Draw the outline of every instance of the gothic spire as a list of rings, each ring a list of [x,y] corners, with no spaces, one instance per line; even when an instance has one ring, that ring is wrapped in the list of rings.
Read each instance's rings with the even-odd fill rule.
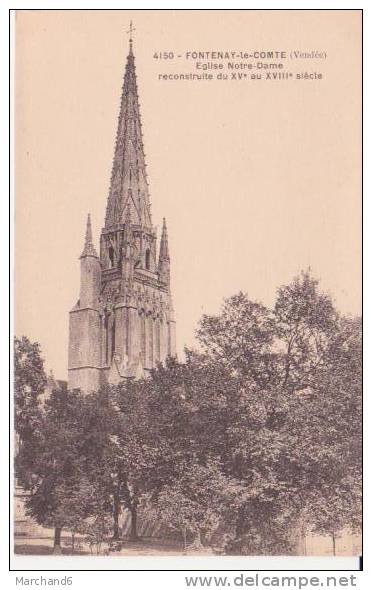
[[[93,242],[92,238],[92,234],[91,221],[90,214],[88,214],[87,221],[85,240],[84,248],[81,257],[90,256],[98,257]]]
[[[159,261],[164,260],[170,260],[169,255],[168,238],[166,222],[165,218],[163,218],[163,223],[161,239],[160,245],[159,256]]]
[[[148,228],[152,227],[150,208],[149,191],[147,181],[138,96],[132,36],[133,28],[131,24],[130,33],[129,52],[127,58],[122,93],[111,179],[106,212],[105,229],[126,222],[126,213],[129,207],[132,224],[140,224],[142,215],[142,224]]]

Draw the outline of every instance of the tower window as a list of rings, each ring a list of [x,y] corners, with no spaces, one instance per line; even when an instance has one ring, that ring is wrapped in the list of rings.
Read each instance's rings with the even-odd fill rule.
[[[114,250],[112,246],[110,246],[108,251],[110,266],[110,268],[113,268],[114,266]]]
[[[115,353],[115,345],[116,347],[115,338],[115,328],[116,330],[115,321],[115,316],[113,316],[111,331],[111,360],[112,360]]]
[[[143,366],[145,366],[146,360],[146,319],[145,314],[143,311],[140,316],[141,336],[141,355]]]
[[[155,355],[156,361],[160,361],[161,360],[160,355],[160,320],[158,317],[155,321]]]
[[[145,261],[145,268],[148,270],[150,270],[150,250],[148,249],[146,250]]]
[[[109,346],[108,327],[108,315],[109,314],[105,313],[104,321],[105,345],[105,364],[107,365],[109,361]]]
[[[149,366],[153,368],[154,358],[154,352],[153,347],[154,349],[153,334],[154,332],[153,327],[154,329],[153,318],[150,316],[147,317],[148,329],[148,358]]]

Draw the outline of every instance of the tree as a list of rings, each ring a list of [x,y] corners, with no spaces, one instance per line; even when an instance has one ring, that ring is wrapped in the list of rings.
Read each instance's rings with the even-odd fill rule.
[[[46,378],[43,360],[41,356],[40,345],[37,343],[32,343],[27,337],[23,336],[20,338],[14,337],[14,396],[15,418],[15,430],[19,438],[20,447],[26,440],[31,440],[34,432],[38,427],[40,419],[39,396],[44,392],[46,384]]]
[[[309,531],[331,535],[334,543],[337,535],[344,530],[359,532],[361,527],[362,447],[361,427],[362,423],[362,407],[361,324],[358,318],[341,318],[329,342],[327,355],[313,388],[300,397],[297,406],[297,417],[292,426],[298,436],[298,443],[293,452],[293,456],[300,455],[303,472],[308,473],[307,482],[307,495],[303,504],[303,517]]]
[[[245,509],[244,516],[246,523],[244,527],[239,534],[232,535],[228,535],[224,547],[225,553],[229,555],[291,555],[296,554],[297,537],[294,533],[294,515],[290,505],[289,507],[282,496],[274,502],[266,502],[259,498],[252,500],[245,504]]]
[[[288,522],[298,520],[308,528],[325,531],[332,518],[320,518],[332,506],[333,522],[338,527],[360,520],[360,432],[361,418],[360,323],[356,320],[344,318],[337,313],[329,296],[320,291],[318,283],[308,271],[302,273],[289,284],[279,289],[274,309],[270,311],[259,304],[250,302],[244,293],[226,300],[219,316],[203,316],[198,333],[204,352],[204,360],[194,368],[198,376],[194,391],[198,406],[208,418],[208,431],[216,432],[218,441],[222,431],[226,452],[221,451],[223,443],[215,447],[222,461],[224,473],[239,480],[245,489],[236,508],[235,550],[253,552],[255,543],[264,551],[270,552],[269,540],[276,538],[274,546],[290,551],[291,542],[287,537]],[[204,364],[205,374],[221,374],[221,365],[228,373],[223,380],[226,395],[219,394],[220,409],[213,413],[218,388],[213,380],[203,378],[199,367]],[[351,493],[352,502],[344,502],[347,493]],[[197,411],[197,419],[204,417]],[[272,523],[265,529],[263,523]],[[319,507],[319,520],[315,515]]]
[[[224,300],[221,313],[213,316],[203,315],[200,321],[197,336],[208,357],[222,363],[231,370],[232,374],[241,375],[252,380],[260,387],[266,388],[279,385],[295,391],[309,386],[322,366],[331,334],[337,327],[338,315],[329,296],[319,291],[319,283],[308,270],[295,277],[292,282],[279,288],[274,308],[270,310],[258,302],[251,302],[245,293],[240,293]]]
[[[80,422],[83,402],[82,396],[62,389],[53,392],[45,404],[45,409],[40,426],[32,441],[32,445],[24,444],[21,448],[16,464],[17,474],[21,484],[31,492],[26,501],[26,511],[41,525],[55,527],[54,543],[54,550],[58,553],[61,549],[61,530],[86,517],[92,510],[91,489],[84,470],[84,460],[81,454]]]
[[[86,476],[97,500],[92,508],[91,512],[99,522],[103,514],[108,521],[112,518],[114,540],[119,538],[119,520],[121,504],[120,495],[120,482],[118,476],[120,469],[120,450],[117,443],[117,437],[119,426],[119,419],[118,412],[113,403],[110,387],[104,387],[100,391],[92,393],[83,397],[79,422],[80,436],[79,446],[82,463],[82,469]]]
[[[291,457],[297,473],[294,482],[300,492],[298,496],[302,501],[302,518],[309,530],[331,534],[334,538],[343,528],[356,528],[361,521],[361,419],[361,324],[359,319],[343,317],[336,311],[329,296],[319,292],[318,283],[307,273],[302,273],[292,284],[279,290],[275,311],[277,317],[278,333],[286,344],[283,360],[283,385],[294,394],[295,404],[292,403],[290,428],[294,436]]]
[[[210,461],[204,466],[195,461],[190,464],[179,466],[179,470],[157,496],[155,503],[159,517],[167,526],[182,534],[185,553],[187,549],[188,535],[192,534],[194,538],[194,546],[199,547],[201,542],[211,538],[212,533],[217,530],[223,515],[228,509],[238,492],[238,486],[223,475],[219,465],[216,461]]]
[[[82,522],[79,527],[79,532],[84,534],[84,540],[89,546],[92,554],[95,547],[96,555],[100,555],[102,550],[102,546],[106,544],[106,554],[109,554],[110,546],[110,534],[112,530],[112,520],[104,510],[95,514],[94,518]]]
[[[311,274],[309,270],[295,277],[291,283],[278,289],[274,310],[275,331],[277,339],[276,345],[278,349],[278,366],[281,385],[293,391],[298,391],[313,385],[326,360],[328,349],[332,336],[337,330],[338,316],[330,296],[319,291],[319,282]]]
[[[116,481],[120,501],[131,514],[131,539],[137,539],[137,515],[142,499],[156,495],[162,487],[168,483],[178,461],[183,458],[186,447],[183,431],[185,427],[185,410],[178,386],[182,372],[182,365],[170,359],[166,368],[160,366],[152,372],[150,379],[119,384],[113,393],[120,414],[116,439],[117,444]]]
[[[250,301],[245,293],[240,293],[224,300],[221,313],[213,316],[203,315],[199,323],[197,334],[198,339],[202,346],[204,352],[212,359],[223,364],[233,372],[249,377],[262,387],[270,381],[272,376],[273,346],[275,334],[273,313],[260,303]]]
[[[306,508],[303,512],[303,519],[309,532],[326,536],[332,536],[333,555],[336,555],[336,542],[337,538],[342,532],[355,533],[359,533],[361,529],[361,507],[362,501],[361,482],[351,474],[342,475],[335,485],[323,487],[320,491],[314,490],[312,494],[308,499]]]
[[[95,539],[107,537],[108,527],[113,526],[113,538],[119,538],[119,516],[123,507],[131,512],[131,539],[137,539],[137,512],[148,503],[157,509],[160,518],[174,529],[181,530],[186,544],[191,534],[208,542],[216,528],[230,536],[225,548],[227,553],[252,554],[289,554],[295,551],[295,528],[336,536],[345,528],[356,530],[360,527],[361,491],[361,324],[358,318],[342,317],[336,310],[329,296],[321,292],[318,282],[306,271],[279,289],[274,307],[270,310],[241,293],[226,300],[219,315],[202,317],[198,333],[203,352],[187,351],[184,364],[172,359],[152,370],[149,378],[121,383],[86,396],[73,393],[54,392],[44,411],[27,436],[17,459],[17,473],[31,492],[27,509],[39,522],[55,526],[58,547],[62,529],[82,527]]]
[[[259,526],[260,519],[272,510],[272,524],[277,523],[278,530],[285,500],[285,494],[290,484],[284,481],[279,465],[288,449],[287,433],[285,427],[286,413],[290,410],[284,394],[280,397],[278,391],[261,389],[249,376],[245,379],[207,354],[202,355],[187,350],[186,363],[175,368],[160,368],[147,383],[148,391],[145,399],[157,401],[153,404],[158,413],[151,412],[159,434],[171,443],[171,468],[166,471],[160,462],[156,472],[162,477],[163,487],[153,498],[157,506],[161,505],[163,512],[180,527],[183,521],[187,531],[195,530],[196,522],[190,513],[198,514],[196,507],[199,501],[202,514],[208,514],[202,502],[202,494],[194,492],[193,471],[183,471],[183,461],[197,470],[202,466],[213,464],[225,486],[226,497],[218,496],[220,515],[225,522],[225,530],[230,530],[234,524],[236,536],[241,537],[247,533],[247,527]],[[189,493],[184,492],[188,486],[186,479],[190,481]],[[174,403],[169,403],[170,395],[175,396]],[[233,489],[239,489],[239,494],[232,495]],[[281,524],[282,533],[289,528]],[[159,391],[158,397],[154,393],[154,389]],[[173,512],[172,501],[176,505]]]

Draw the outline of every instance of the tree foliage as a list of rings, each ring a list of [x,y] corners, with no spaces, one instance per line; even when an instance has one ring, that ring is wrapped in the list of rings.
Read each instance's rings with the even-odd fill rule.
[[[39,348],[25,341],[19,344],[16,407],[19,429],[30,434],[17,462],[20,481],[32,491],[27,510],[42,524],[51,524],[60,531],[63,527],[84,530],[98,547],[111,525],[114,539],[120,536],[119,521],[122,510],[130,510],[132,521],[131,538],[137,538],[137,514],[150,504],[155,509],[159,520],[182,534],[186,546],[192,538],[211,543],[216,537],[229,554],[289,554],[296,551],[296,530],[337,536],[344,529],[359,531],[361,516],[361,321],[338,313],[330,297],[322,292],[309,270],[279,289],[272,310],[240,293],[225,300],[220,314],[202,317],[197,334],[202,350],[186,350],[185,363],[169,358],[164,366],[159,364],[147,379],[126,381],[85,396],[71,392],[54,392],[35,422],[31,419],[44,380]]]
[[[239,490],[239,486],[224,475],[218,462],[210,460],[207,464],[203,465],[194,460],[192,463],[179,465],[172,478],[161,490],[156,497],[155,504],[160,519],[170,527],[182,534],[185,552],[190,535],[194,541],[194,546],[208,542],[221,523],[224,515],[227,514]]]
[[[50,399],[46,401],[39,428],[34,434],[31,447],[25,444],[21,447],[16,464],[16,471],[19,482],[30,492],[26,500],[26,510],[40,525],[55,527],[55,546],[59,547],[62,528],[73,529],[77,523],[91,513],[95,506],[95,502],[100,502],[101,494],[95,494],[96,488],[92,488],[85,466],[85,459],[82,452],[81,423],[84,401],[81,395],[61,389],[52,392]]]
[[[14,337],[14,397],[15,419],[15,430],[19,438],[20,445],[26,440],[31,440],[33,434],[39,423],[40,418],[39,397],[44,391],[46,384],[46,377],[39,344],[31,342],[27,337],[23,336],[20,338]]]
[[[260,530],[260,523],[267,522],[267,509],[270,504],[274,515],[279,507],[277,523],[284,522],[283,515],[290,514],[308,530],[331,534],[346,527],[356,529],[360,519],[361,454],[361,327],[359,319],[346,318],[337,313],[330,297],[320,291],[318,283],[309,272],[303,272],[288,285],[279,288],[273,311],[251,302],[243,293],[226,300],[219,316],[203,316],[198,333],[207,358],[222,364],[230,371],[230,390],[235,380],[237,412],[227,412],[231,418],[225,432],[227,453],[221,454],[226,471],[245,484],[246,494],[241,496],[242,504],[237,514],[237,538],[245,537],[250,552],[253,544],[247,538],[247,531]]]

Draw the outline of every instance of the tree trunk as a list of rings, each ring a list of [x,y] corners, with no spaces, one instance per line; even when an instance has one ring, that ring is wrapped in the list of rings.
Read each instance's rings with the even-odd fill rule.
[[[306,534],[307,533],[306,528],[302,523],[300,530],[300,537],[302,541],[303,547],[302,546],[303,552],[303,553],[306,557],[307,554]]]
[[[57,554],[62,554],[61,545],[61,537],[62,527],[55,527],[54,540],[54,544],[53,553],[59,555]]]
[[[202,546],[201,537],[201,533],[199,529],[197,531],[194,539],[192,545],[194,549],[200,549]]]
[[[336,537],[335,533],[332,533],[332,542],[333,552],[333,556],[336,556]]]
[[[244,535],[246,523],[245,522],[245,507],[241,506],[238,511],[236,522],[236,529],[235,534],[236,538],[239,538],[243,533]]]
[[[136,503],[133,503],[130,509],[131,515],[131,524],[130,539],[133,540],[138,540],[137,527],[137,507]]]
[[[120,537],[119,525],[120,503],[119,495],[115,492],[114,498],[113,517],[114,521],[113,538],[114,540],[118,540]]]
[[[187,530],[185,526],[183,529],[183,534],[184,548],[184,552],[186,555],[187,551]]]

